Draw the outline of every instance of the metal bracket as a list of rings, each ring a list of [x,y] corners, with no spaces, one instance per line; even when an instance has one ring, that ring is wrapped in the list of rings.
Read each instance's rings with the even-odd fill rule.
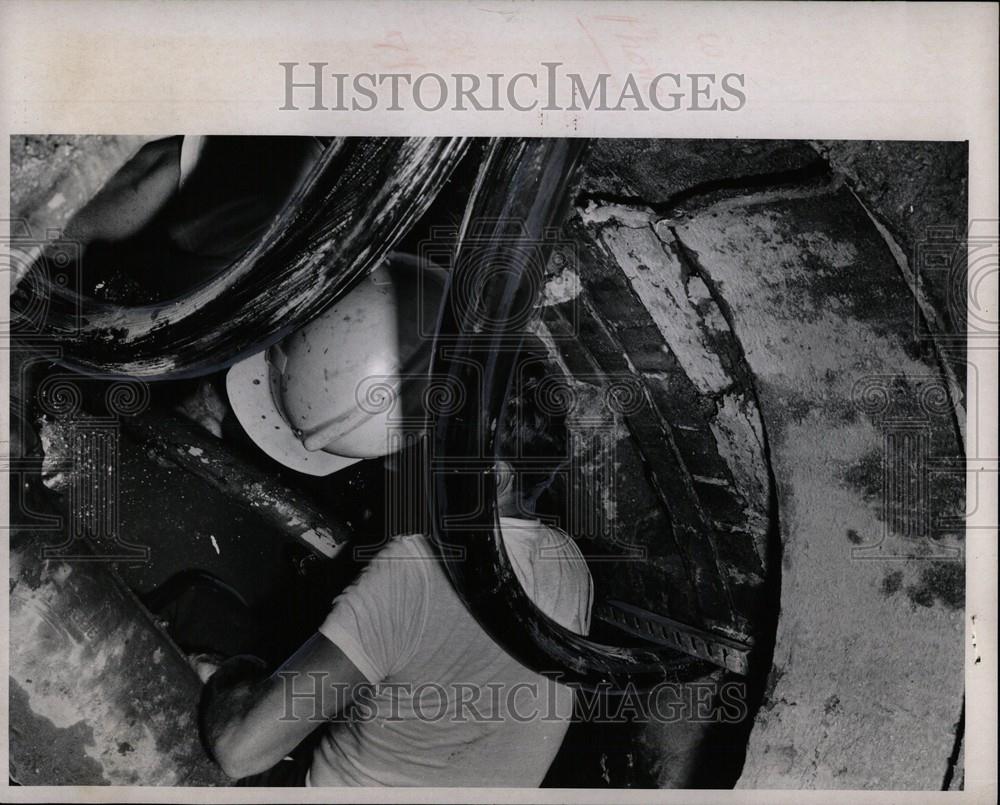
[[[653,643],[669,647],[707,661],[741,675],[747,675],[751,646],[674,620],[669,618],[620,601],[608,600],[597,604],[594,609],[594,615],[601,620],[631,634]]]

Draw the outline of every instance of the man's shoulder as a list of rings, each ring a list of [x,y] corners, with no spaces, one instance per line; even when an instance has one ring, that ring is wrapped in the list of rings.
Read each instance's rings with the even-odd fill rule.
[[[505,546],[516,577],[537,607],[549,617],[578,634],[588,634],[593,595],[593,581],[586,561],[575,542],[565,531],[539,521],[505,517],[500,520]]]
[[[437,563],[434,549],[426,535],[417,533],[394,536],[388,539],[384,545],[372,559],[372,563],[400,566],[427,568]]]
[[[522,549],[541,553],[548,558],[561,558],[586,569],[586,564],[576,542],[561,528],[535,520],[512,517],[500,517],[500,524],[505,544],[509,549],[523,546]]]
[[[586,564],[574,540],[564,531],[556,527],[533,520],[511,517],[500,517],[500,530],[507,550],[523,548],[542,552],[548,558],[565,558],[586,568]],[[376,556],[377,560],[388,561],[418,558],[437,565],[438,553],[429,536],[421,533],[410,533],[389,538]]]

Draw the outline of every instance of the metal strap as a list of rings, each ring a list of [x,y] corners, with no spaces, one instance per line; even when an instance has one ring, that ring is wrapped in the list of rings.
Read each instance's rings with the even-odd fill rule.
[[[653,643],[666,646],[707,661],[741,675],[748,674],[750,645],[700,629],[626,603],[614,600],[597,603],[593,614],[601,620],[631,634]]]

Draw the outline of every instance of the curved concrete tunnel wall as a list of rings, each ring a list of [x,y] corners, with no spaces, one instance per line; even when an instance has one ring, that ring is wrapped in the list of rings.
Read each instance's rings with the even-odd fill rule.
[[[702,430],[702,450],[682,453],[683,471],[669,481],[697,479],[695,492],[716,531],[711,554],[738,625],[765,642],[776,627],[773,663],[768,662],[739,787],[937,788],[961,782],[956,762],[963,697],[964,511],[963,433],[964,323],[952,301],[964,293],[944,271],[914,280],[917,251],[931,223],[963,236],[965,144],[891,143],[870,144],[757,142],[611,141],[594,144],[574,219],[566,228],[581,247],[578,309],[595,318],[623,349],[626,367],[661,395],[659,408],[673,438]],[[661,785],[713,784],[692,771],[691,759],[710,738],[707,729],[652,724],[635,737],[651,778]],[[704,612],[705,600],[684,601],[667,589],[685,571],[660,562],[659,584],[628,568],[619,579],[646,607],[688,617],[684,604]],[[781,566],[766,575],[769,525],[779,529]],[[767,623],[767,587],[781,584],[777,625]],[[768,511],[768,473],[774,474],[774,511]],[[698,495],[706,480],[726,496]],[[599,344],[582,329],[584,346],[600,355]],[[573,356],[562,355],[563,368],[572,373]],[[729,525],[724,512],[738,501]],[[691,417],[706,400],[713,406]]]

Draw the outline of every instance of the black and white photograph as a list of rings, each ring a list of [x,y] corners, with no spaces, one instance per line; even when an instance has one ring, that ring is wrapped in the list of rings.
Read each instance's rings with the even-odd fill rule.
[[[969,719],[983,719],[968,667],[995,674],[996,463],[980,446],[995,442],[994,400],[997,339],[997,224],[973,207],[972,137],[895,138],[610,136],[578,132],[337,134],[336,121],[369,104],[460,110],[556,108],[582,115],[676,109],[734,116],[753,101],[755,82],[739,69],[586,73],[554,60],[523,74],[440,74],[407,61],[404,81],[336,69],[307,56],[274,64],[267,86],[269,114],[332,114],[313,133],[203,129],[10,130],[4,338],[8,690],[5,721],[9,797],[205,801],[233,786],[245,802],[294,801],[316,787],[321,801],[392,801],[404,789],[449,789],[440,801],[501,801],[504,789],[536,789],[541,801],[621,801],[676,790],[738,797],[759,790],[826,792],[831,802],[875,791],[995,794],[995,767],[968,774]],[[623,24],[619,7],[576,18],[584,34]],[[975,573],[995,604],[991,614],[969,603]]]

